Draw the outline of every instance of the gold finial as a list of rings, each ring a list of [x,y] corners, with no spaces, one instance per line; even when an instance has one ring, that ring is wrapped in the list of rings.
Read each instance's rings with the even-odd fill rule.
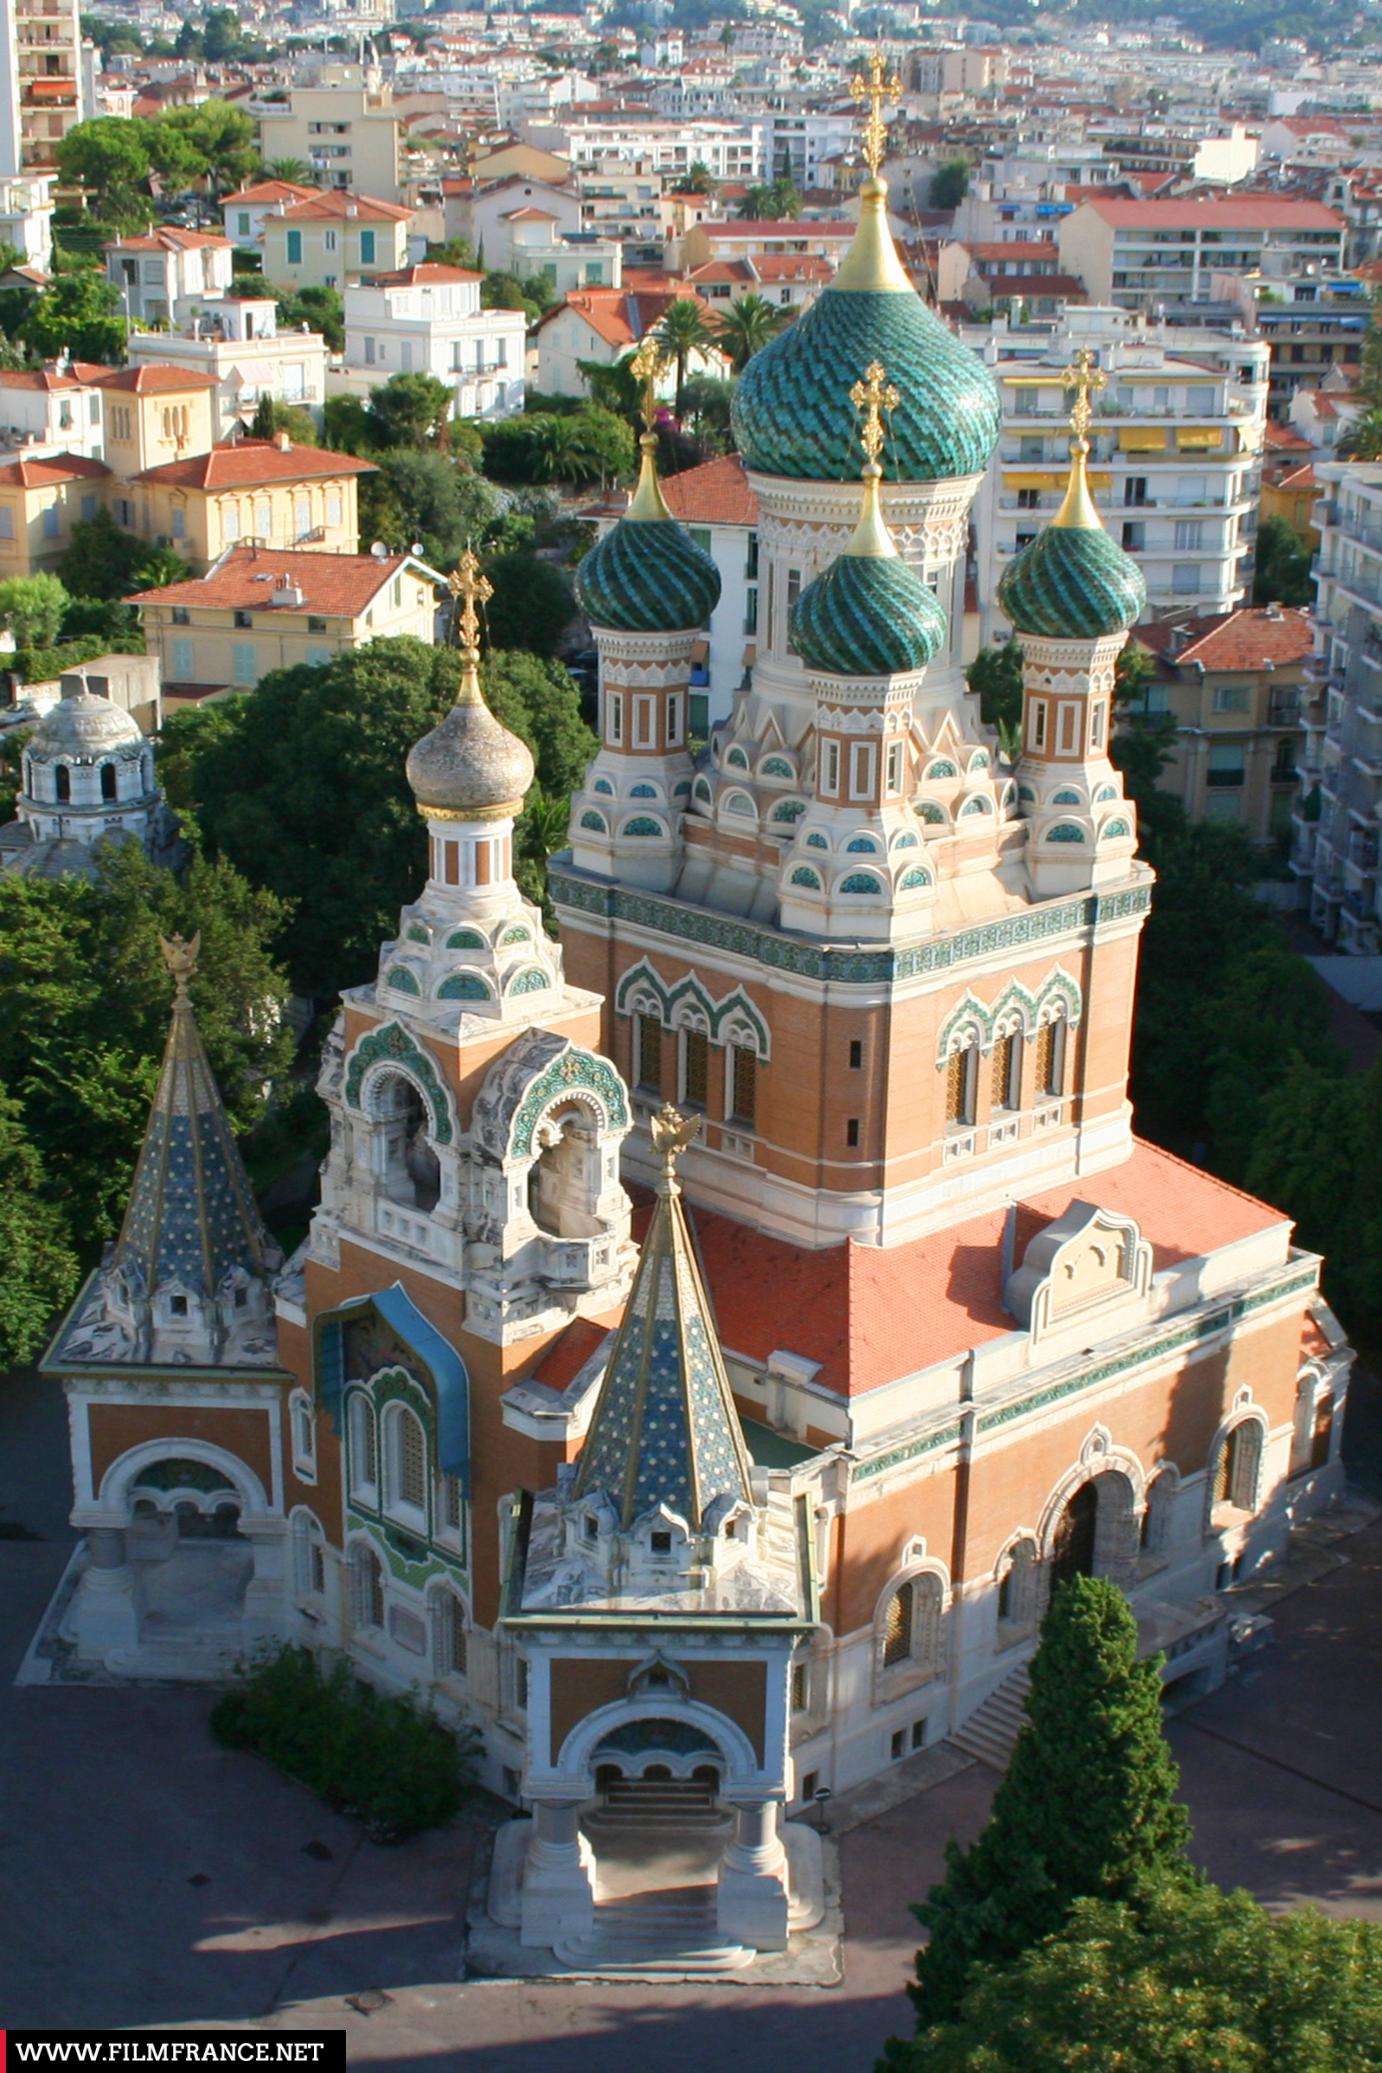
[[[671,517],[660,487],[656,466],[657,439],[655,429],[657,410],[656,385],[658,377],[667,362],[667,355],[655,334],[648,333],[628,364],[642,391],[641,411],[644,427],[639,443],[641,452],[640,476],[625,516],[634,521],[666,520]]]
[[[701,1125],[700,1114],[684,1115],[670,1103],[664,1103],[651,1119],[650,1130],[653,1149],[662,1159],[662,1185],[660,1191],[665,1194],[679,1192],[676,1176],[677,1160],[698,1135]]]
[[[885,369],[876,359],[869,364],[863,379],[855,382],[849,391],[850,401],[864,415],[858,436],[866,459],[862,471],[864,493],[859,520],[845,551],[849,555],[886,558],[895,556],[897,551],[882,515],[879,487],[883,471],[879,459],[886,437],[884,417],[896,409],[901,399],[897,388],[887,383]]]
[[[887,129],[881,111],[883,101],[897,96],[901,92],[902,82],[896,71],[889,78],[886,63],[881,47],[876,47],[871,57],[868,75],[857,74],[851,84],[851,92],[856,99],[867,99],[871,107],[863,128],[862,145],[863,155],[873,177],[877,178],[886,153]]]
[[[477,663],[479,655],[479,609],[493,594],[493,586],[481,570],[479,557],[468,547],[448,579],[448,589],[459,607],[453,618],[453,635],[466,663]]]
[[[1107,376],[1097,365],[1093,351],[1082,346],[1060,376],[1063,387],[1076,389],[1076,398],[1069,417],[1071,433],[1070,449],[1071,463],[1068,483],[1061,505],[1050,523],[1056,529],[1089,530],[1101,528],[1102,523],[1089,490],[1086,471],[1086,459],[1090,449],[1088,436],[1093,417],[1090,393],[1106,386]]]
[[[189,942],[176,932],[170,937],[159,937],[160,946],[165,963],[175,982],[175,1003],[186,1000],[189,982],[195,972],[200,949],[200,933],[196,931]]]

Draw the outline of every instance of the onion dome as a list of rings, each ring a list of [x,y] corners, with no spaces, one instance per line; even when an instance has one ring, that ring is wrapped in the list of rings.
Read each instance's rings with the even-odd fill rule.
[[[810,307],[750,360],[736,385],[731,409],[735,441],[749,471],[811,481],[844,480],[854,473],[849,426],[839,411],[840,389],[863,375],[871,360],[882,359],[902,394],[890,427],[888,477],[896,481],[921,482],[980,474],[999,436],[1001,414],[997,388],[987,368],[920,299],[902,267],[888,230],[885,182],[875,176],[863,184],[860,222],[846,258],[833,280]]]
[[[639,484],[625,514],[582,560],[576,576],[576,592],[581,607],[593,626],[629,632],[670,632],[704,626],[718,601],[722,585],[716,565],[668,510],[658,481],[655,463],[656,438],[645,431]]]
[[[456,703],[438,725],[414,745],[407,758],[406,775],[420,811],[434,818],[495,819],[518,812],[535,776],[534,759],[526,744],[501,724],[485,703],[478,679],[478,604],[492,594],[492,587],[479,571],[478,558],[468,549],[452,579],[453,592],[460,598],[461,676]]]
[[[1146,604],[1145,580],[1137,563],[1117,545],[1104,528],[1089,491],[1086,475],[1087,441],[1081,435],[1072,440],[1070,477],[1062,504],[1051,522],[1011,560],[998,586],[998,601],[1017,633],[1057,638],[1094,639],[1127,630],[1137,620]]]

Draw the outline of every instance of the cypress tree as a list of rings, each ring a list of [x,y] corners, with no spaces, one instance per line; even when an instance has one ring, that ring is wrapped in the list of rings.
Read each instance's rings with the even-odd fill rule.
[[[1179,1774],[1161,1726],[1160,1656],[1138,1661],[1136,1620],[1122,1590],[1107,1580],[1078,1576],[1056,1588],[1032,1665],[1027,1721],[983,1832],[967,1851],[948,1844],[946,1877],[914,1911],[932,1935],[917,1959],[917,1985],[909,1989],[926,2025],[953,2018],[975,1962],[1004,1963],[1062,1926],[1074,1901],[1083,1896],[1133,1902],[1164,1882],[1197,1881],[1186,1854],[1191,1832],[1187,1810],[1175,1799]]]

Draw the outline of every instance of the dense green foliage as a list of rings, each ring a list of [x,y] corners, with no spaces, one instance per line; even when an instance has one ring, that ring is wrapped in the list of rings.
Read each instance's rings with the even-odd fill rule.
[[[495,510],[493,491],[484,480],[443,453],[400,447],[378,455],[377,472],[359,479],[360,538],[365,549],[377,540],[396,552],[419,546],[423,559],[439,571],[452,568],[468,544],[481,537]]]
[[[527,552],[508,552],[486,560],[486,571],[495,588],[485,611],[490,639],[496,650],[524,648],[540,656],[552,658],[576,611],[572,582],[556,563]]]
[[[1027,1726],[1020,1737],[983,1833],[968,1850],[947,1844],[947,1876],[914,1911],[931,1933],[918,1958],[914,1997],[924,2025],[954,2019],[979,1963],[1005,1964],[1063,1925],[1074,1902],[1083,1896],[1133,1902],[1147,1888],[1165,1880],[1190,1889],[1195,1879],[1187,1855],[1189,1816],[1175,1797],[1178,1775],[1161,1724],[1160,1656],[1138,1661],[1136,1620],[1124,1594],[1108,1580],[1078,1576],[1056,1588],[1032,1663]]]
[[[244,110],[216,99],[172,109],[151,120],[99,117],[76,124],[57,145],[56,157],[63,184],[82,189],[100,222],[128,231],[146,228],[151,215],[154,179],[167,191],[203,182],[214,191],[232,188],[249,176],[259,163],[253,118]]]
[[[371,391],[367,420],[376,445],[381,449],[435,447],[444,442],[453,395],[447,384],[427,373],[400,373]]]
[[[486,424],[482,428],[485,474],[497,482],[523,485],[610,483],[631,472],[634,460],[634,435],[628,422],[600,404],[592,403],[566,414],[534,413]]]
[[[1293,607],[1309,605],[1313,601],[1314,587],[1310,572],[1311,556],[1307,543],[1284,518],[1268,518],[1261,523],[1257,537],[1254,566],[1253,603],[1258,606],[1276,602]]]
[[[68,591],[57,576],[42,572],[26,577],[14,577],[0,582],[0,625],[12,631],[17,645],[31,647],[47,646],[57,639],[69,601]]]
[[[954,210],[966,196],[969,185],[970,167],[968,161],[962,158],[954,158],[942,163],[932,177],[928,192],[929,207],[938,210]]]
[[[38,358],[50,358],[67,349],[77,359],[118,365],[124,358],[126,331],[119,293],[100,273],[84,270],[61,274],[33,300],[20,329],[21,342]]]
[[[754,291],[737,296],[717,317],[714,328],[716,341],[728,356],[735,374],[742,372],[754,354],[775,337],[792,314]],[[691,384],[682,382],[682,409],[687,409],[687,392]],[[714,377],[700,377],[702,383]]]
[[[454,1819],[477,1765],[474,1734],[453,1735],[410,1695],[383,1695],[356,1677],[342,1657],[325,1670],[305,1647],[285,1646],[246,1670],[210,1715],[213,1733],[227,1747],[253,1751],[314,1790],[331,1808],[359,1819],[375,1842],[394,1842]]]
[[[425,833],[404,776],[407,753],[454,701],[457,664],[454,652],[403,638],[379,640],[320,669],[306,666],[270,673],[254,691],[169,720],[163,774],[173,804],[191,807],[209,843],[253,880],[292,903],[275,940],[300,990],[326,995],[371,977],[381,945],[396,932],[400,907],[417,896],[426,874]],[[534,748],[542,792],[568,796],[595,746],[580,717],[578,690],[565,668],[512,650],[486,658],[481,676],[492,710]],[[530,854],[523,820],[516,835],[519,856]]]
[[[43,1162],[24,1125],[22,1103],[0,1088],[0,1254],[6,1262],[0,1280],[0,1369],[32,1361],[41,1350],[53,1317],[76,1290],[79,1268],[63,1214],[43,1193]]]
[[[325,286],[279,287],[268,284],[263,291],[275,299],[279,332],[305,327],[321,334],[330,351],[343,352],[345,340],[343,301],[339,291]]]
[[[201,933],[202,951],[192,993],[206,1047],[233,1119],[243,1129],[262,1112],[264,1085],[284,1069],[291,1046],[277,1019],[287,989],[265,946],[285,918],[277,900],[250,887],[226,861],[194,858],[181,878],[150,863],[139,844],[102,847],[97,881],[0,876],[0,1090],[22,1102],[25,1131],[39,1162],[39,1194],[60,1213],[75,1248],[84,1250],[118,1229],[168,1027],[170,988],[158,945],[159,935]],[[32,1195],[21,1163],[11,1168],[5,1184]]]
[[[58,566],[61,579],[74,598],[116,601],[138,591],[186,578],[188,564],[170,548],[155,548],[119,526],[109,511],[101,508],[91,520],[79,520],[73,525],[70,542]]]
[[[1065,1927],[1005,1967],[981,1967],[955,2021],[927,2031],[913,2043],[893,2046],[885,2062],[889,2073],[1160,2073],[1355,2073],[1378,2064],[1382,2045],[1382,1929],[1357,1920],[1331,1920],[1310,1909],[1272,1916],[1247,1894],[1205,1886],[1164,1888],[1140,1906],[1100,1899],[1077,1900]]]

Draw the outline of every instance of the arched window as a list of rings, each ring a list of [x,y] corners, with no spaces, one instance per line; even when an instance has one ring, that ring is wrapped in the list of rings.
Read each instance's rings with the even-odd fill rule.
[[[316,1466],[316,1433],[312,1402],[304,1390],[292,1393],[289,1403],[293,1468],[299,1477],[315,1480]]]
[[[352,1496],[374,1506],[378,1501],[378,1448],[374,1409],[364,1390],[356,1390],[348,1399],[347,1422],[348,1485]]]
[[[660,1094],[662,1085],[663,1057],[663,1028],[660,1020],[652,1013],[640,1012],[635,1017],[635,1035],[637,1050],[635,1066],[635,1083]]]
[[[1035,1542],[1028,1536],[1016,1542],[1000,1563],[998,1574],[997,1607],[997,1633],[999,1646],[1005,1646],[1031,1632],[1036,1624],[1039,1569]]]
[[[915,1595],[911,1580],[900,1584],[890,1596],[886,1608],[882,1646],[882,1662],[884,1668],[896,1667],[907,1659],[910,1651]]]
[[[103,762],[100,767],[100,796],[104,802],[115,802],[117,795],[117,774],[115,765],[110,762]]]
[[[392,1073],[380,1088],[373,1108],[378,1131],[378,1169],[384,1190],[390,1200],[425,1213],[435,1207],[440,1195],[440,1164],[428,1138],[428,1113],[421,1095],[412,1082],[400,1073]]]
[[[349,1561],[351,1619],[354,1632],[366,1632],[382,1629],[384,1622],[384,1585],[382,1563],[373,1549],[357,1542],[351,1549]]]
[[[928,1572],[903,1579],[890,1594],[883,1612],[879,1662],[884,1671],[908,1666],[917,1676],[932,1676],[941,1668],[941,1642],[944,1593],[941,1578]]]
[[[1151,1479],[1146,1492],[1140,1532],[1140,1549],[1145,1562],[1151,1563],[1164,1561],[1169,1550],[1171,1521],[1178,1480],[1175,1468],[1163,1468]]]
[[[756,1119],[756,1078],[758,1061],[754,1050],[735,1043],[729,1047],[729,1119],[752,1129]]]
[[[55,769],[54,775],[55,781],[56,798],[59,803],[69,803],[71,798],[71,775],[69,766],[60,763]]]
[[[434,1672],[438,1678],[465,1679],[467,1667],[467,1645],[468,1625],[465,1604],[458,1594],[446,1588],[434,1592],[431,1599],[432,1648]]]
[[[434,1539],[462,1554],[465,1552],[465,1520],[464,1493],[459,1476],[443,1472],[437,1477],[436,1490]]]
[[[420,1418],[404,1404],[393,1404],[385,1413],[386,1507],[390,1512],[426,1526],[427,1450],[426,1435]]]
[[[1224,1508],[1250,1513],[1257,1510],[1263,1447],[1262,1427],[1256,1418],[1249,1417],[1233,1425],[1221,1440],[1214,1468],[1212,1487],[1212,1501],[1215,1511]]]
[[[321,1526],[312,1515],[300,1509],[293,1516],[292,1529],[295,1587],[300,1596],[323,1596],[325,1591],[325,1549]]]
[[[1052,1018],[1043,1022],[1038,1032],[1036,1050],[1036,1091],[1039,1097],[1051,1098],[1060,1096],[1063,1091],[1066,1024],[1063,1018]]]
[[[1319,1393],[1315,1403],[1311,1431],[1311,1448],[1309,1466],[1313,1470],[1327,1466],[1330,1461],[1334,1410],[1334,1400],[1332,1391],[1325,1389]]]
[[[1020,1107],[1020,1082],[1021,1048],[1018,1036],[1010,1030],[995,1039],[992,1055],[991,1073],[992,1107],[997,1110],[1011,1110]]]
[[[974,1119],[978,1060],[978,1047],[972,1037],[952,1050],[946,1062],[945,1122],[952,1129],[971,1125]]]

